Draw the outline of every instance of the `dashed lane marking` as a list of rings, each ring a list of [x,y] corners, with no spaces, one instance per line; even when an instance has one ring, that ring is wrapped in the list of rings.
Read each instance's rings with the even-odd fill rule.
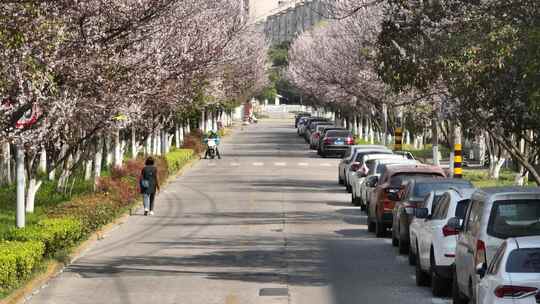
[[[241,165],[239,163],[233,162],[229,164],[231,165],[229,166],[231,166],[235,167]]]
[[[208,163],[208,166],[216,166],[216,163]]]
[[[308,166],[308,163],[298,163],[299,166],[304,166],[304,167]]]
[[[255,162],[254,161],[253,166],[264,166],[264,163],[260,162]]]
[[[276,166],[286,166],[286,163],[282,162],[277,162],[273,164]]]

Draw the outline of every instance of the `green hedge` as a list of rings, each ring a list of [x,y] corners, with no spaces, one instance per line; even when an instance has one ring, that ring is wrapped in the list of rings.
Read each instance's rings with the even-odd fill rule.
[[[43,243],[45,247],[44,255],[50,257],[54,256],[54,254],[62,250],[67,249],[73,246],[84,237],[83,227],[80,221],[72,218],[51,218],[42,220],[36,225],[21,229],[14,229],[10,230],[6,237],[8,240],[15,241],[39,241]]]
[[[165,156],[165,158],[167,162],[168,170],[170,173],[174,173],[178,171],[189,161],[194,157],[194,151],[191,149],[178,149],[173,151],[172,151]]]
[[[33,270],[41,262],[45,250],[45,246],[42,242],[38,241],[19,242],[1,241],[0,244],[0,291],[15,287],[22,281],[28,278],[31,274]]]

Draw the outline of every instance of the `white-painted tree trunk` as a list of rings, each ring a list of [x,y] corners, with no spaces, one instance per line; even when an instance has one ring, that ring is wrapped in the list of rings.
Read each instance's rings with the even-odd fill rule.
[[[175,127],[175,137],[174,135],[175,142],[175,146],[176,148],[180,148],[181,144],[180,137],[180,128],[179,124],[176,124]]]
[[[11,157],[11,147],[9,143],[10,142],[6,142],[2,144],[2,161],[0,169],[0,173],[1,175],[0,180],[0,184],[10,184],[13,182],[12,178]]]
[[[432,153],[433,165],[441,166],[440,165],[439,152],[438,139],[439,135],[438,128],[438,123],[436,115],[434,115],[433,114],[431,127],[432,131]]]
[[[16,158],[16,177],[17,185],[16,194],[16,204],[17,208],[16,213],[16,224],[19,229],[25,227],[25,208],[26,176],[25,168],[24,164],[25,160],[25,155],[24,151],[22,147],[17,147]]]
[[[524,186],[526,178],[525,169],[521,164],[518,169],[518,171],[515,176],[514,183],[517,186]],[[524,154],[525,152],[525,140],[522,138],[520,141],[519,145],[520,153]]]
[[[47,154],[45,149],[43,147],[40,152],[40,154],[38,170],[41,174],[47,173]]]
[[[99,179],[101,175],[103,156],[103,140],[99,135],[95,146],[96,152],[94,156],[94,160],[93,162],[94,168],[94,172],[93,176],[94,180],[94,191],[98,190],[97,189]]]
[[[113,164],[114,167],[121,167],[123,162],[122,150],[122,146],[120,140],[120,129],[119,131],[118,129],[114,131],[113,137],[114,143]]]
[[[161,155],[165,155],[167,154],[168,146],[168,135],[166,131],[165,130],[161,130],[160,133],[160,153]]]
[[[354,136],[358,136],[358,121],[356,116],[354,116],[352,120],[352,132]]]
[[[364,116],[363,114],[358,117],[358,134],[359,138],[364,138]]]
[[[84,180],[86,181],[90,181],[92,177],[93,169],[93,161],[91,160],[86,160],[85,163],[85,167]]]
[[[503,165],[504,165],[505,159],[504,157],[499,158],[494,156],[490,156],[490,162],[489,177],[495,179],[499,179],[501,170]]]
[[[106,167],[109,169],[113,161],[113,157],[112,146],[110,135],[107,135],[105,138],[105,147],[106,163]]]
[[[35,208],[35,199],[37,191],[38,191],[42,184],[41,180],[37,181],[35,178],[31,178],[28,184],[28,187],[26,195],[26,212],[29,213],[33,213]]]
[[[153,154],[152,153],[152,136],[153,135],[149,134],[146,139],[145,148],[145,152],[144,150],[145,156]]]
[[[191,132],[191,122],[188,122],[186,126],[186,131],[187,133],[185,134],[190,134]]]
[[[137,158],[138,154],[138,146],[135,127],[132,127],[131,132],[131,142],[130,140],[131,146],[131,155],[132,159],[133,159]]]

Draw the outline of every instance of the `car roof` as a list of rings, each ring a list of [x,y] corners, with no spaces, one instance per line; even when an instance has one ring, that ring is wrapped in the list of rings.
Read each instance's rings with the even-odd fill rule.
[[[393,154],[377,154],[369,155],[370,154],[366,155],[366,161],[369,160],[374,160],[381,159],[381,160],[385,159],[396,160],[402,160],[400,159],[406,160],[403,155]],[[379,149],[378,151],[380,151]]]
[[[512,240],[517,244],[519,248],[540,248],[540,236],[527,236],[523,237],[519,237],[507,239],[509,243]]]
[[[446,178],[442,179],[440,178],[426,177],[421,177],[411,180],[418,184],[423,183],[439,183],[444,180],[444,183],[465,184],[471,184],[471,182],[467,180],[454,178]]]
[[[386,174],[393,175],[401,173],[439,173],[443,176],[445,176],[444,170],[437,166],[428,165],[424,164],[406,164],[404,165],[401,164],[393,166],[388,166]]]
[[[477,189],[475,188],[459,188],[451,187],[445,192],[452,192],[456,194],[462,199],[469,199]]]
[[[381,165],[392,166],[396,165],[411,164],[418,164],[421,163],[416,160],[412,160],[405,158],[400,158],[402,159],[395,158],[397,159],[374,159]]]
[[[481,199],[486,201],[490,201],[510,199],[540,199],[540,188],[536,187],[492,187],[479,189],[474,193],[474,196]]]

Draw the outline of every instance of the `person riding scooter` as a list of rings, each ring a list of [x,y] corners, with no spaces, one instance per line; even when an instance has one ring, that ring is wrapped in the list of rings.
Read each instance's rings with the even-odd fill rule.
[[[212,158],[214,158],[214,152],[216,156],[217,155],[218,159],[221,159],[220,153],[218,147],[220,140],[219,134],[212,130],[208,132],[208,133],[203,142],[207,145],[206,150],[204,158],[207,159],[209,155]]]

